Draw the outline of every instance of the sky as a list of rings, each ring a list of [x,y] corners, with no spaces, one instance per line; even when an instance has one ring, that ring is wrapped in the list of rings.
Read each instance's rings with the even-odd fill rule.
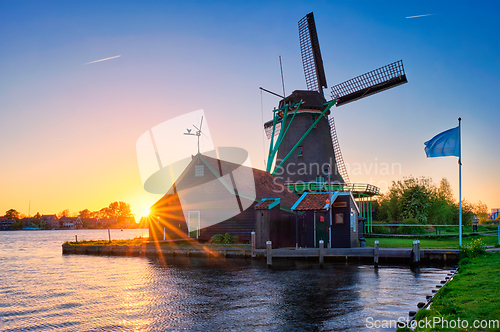
[[[262,124],[270,119],[279,98],[259,91],[259,87],[282,92],[279,55],[282,59],[286,93],[306,88],[298,40],[297,21],[310,12],[314,12],[328,87],[398,60],[403,60],[408,83],[333,110],[338,136],[351,181],[375,184],[385,191],[391,183],[409,176],[431,178],[437,185],[442,178],[448,178],[458,199],[458,165],[456,157],[426,158],[423,143],[439,133],[458,125],[458,117],[462,117],[462,197],[473,203],[484,202],[490,208],[500,208],[500,19],[500,1],[94,1],[0,1],[0,215],[11,207],[25,214],[53,214],[61,211],[98,210],[115,201],[127,201],[138,218],[162,195],[145,192],[139,170],[136,148],[138,138],[153,127],[180,115],[203,109],[214,145],[241,147],[249,152],[252,166],[263,169],[268,147]],[[196,150],[187,136],[171,143],[172,150]]]

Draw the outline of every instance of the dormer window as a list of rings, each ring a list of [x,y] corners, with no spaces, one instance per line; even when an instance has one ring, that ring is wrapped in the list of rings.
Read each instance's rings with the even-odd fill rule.
[[[195,177],[203,177],[204,175],[204,165],[195,165]]]

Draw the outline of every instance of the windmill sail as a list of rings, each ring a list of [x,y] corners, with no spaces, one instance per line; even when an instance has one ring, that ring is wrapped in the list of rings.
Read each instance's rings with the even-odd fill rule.
[[[403,84],[407,82],[402,60],[401,60],[369,72],[334,86],[331,88],[332,94],[332,98],[338,98],[336,106],[340,106],[347,103],[363,98],[399,85]]]
[[[305,77],[308,90],[313,90],[318,92],[323,95],[323,88],[327,88],[326,78],[323,65],[316,28],[313,14],[312,12],[308,14],[298,22],[299,32],[300,46]]]
[[[336,161],[337,169],[338,172],[346,184],[350,182],[345,164],[343,160],[343,159],[337,135],[335,125],[334,118],[332,115],[329,119],[330,132]]]

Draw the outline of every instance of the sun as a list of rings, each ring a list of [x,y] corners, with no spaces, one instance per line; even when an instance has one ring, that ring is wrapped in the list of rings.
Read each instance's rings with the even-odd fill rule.
[[[143,216],[146,217],[150,215],[151,211],[150,207],[145,207],[142,212],[143,212]]]

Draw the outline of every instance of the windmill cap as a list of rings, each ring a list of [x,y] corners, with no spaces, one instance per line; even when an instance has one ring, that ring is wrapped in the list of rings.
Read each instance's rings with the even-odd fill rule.
[[[320,93],[316,91],[302,90],[296,90],[291,93],[287,98],[288,100],[296,104],[302,100],[304,102],[300,108],[303,109],[311,109],[324,110],[325,106],[326,100]],[[283,107],[286,101],[284,98],[280,102],[280,108]]]

